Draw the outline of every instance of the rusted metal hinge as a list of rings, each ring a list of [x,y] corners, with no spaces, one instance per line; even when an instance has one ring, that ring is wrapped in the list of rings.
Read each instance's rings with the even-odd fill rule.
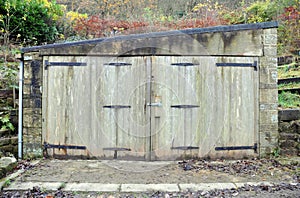
[[[50,62],[47,60],[45,60],[45,69],[47,70],[49,66],[87,66],[87,63],[83,62]]]
[[[172,105],[169,107],[174,108],[197,108],[200,106],[196,105]]]
[[[111,108],[115,109],[126,108],[131,108],[131,106],[127,105],[106,105],[102,107],[105,108]]]
[[[117,63],[119,62],[115,63],[106,63],[103,65],[108,66],[130,66],[133,64],[121,62]]]
[[[177,147],[171,147],[172,151],[173,149],[180,150],[188,150],[199,149],[199,147],[193,146],[179,146]]]
[[[216,152],[217,151],[232,150],[251,150],[253,149],[256,154],[257,152],[257,142],[256,144],[255,142],[253,146],[236,146],[220,147],[215,147]]]
[[[254,67],[254,70],[257,71],[258,67],[258,62],[256,61],[253,62],[255,63],[216,63],[216,66],[219,67]]]
[[[44,143],[44,148],[46,149],[50,148],[63,149],[72,149],[85,150],[86,148],[86,146],[69,145],[60,145],[60,144],[58,145],[46,143]]]
[[[171,66],[185,66],[183,67],[192,66],[196,66],[199,64],[189,63],[172,63]]]

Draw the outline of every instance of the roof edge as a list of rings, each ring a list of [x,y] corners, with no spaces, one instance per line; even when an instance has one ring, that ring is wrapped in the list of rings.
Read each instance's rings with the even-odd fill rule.
[[[72,42],[50,44],[46,45],[36,46],[21,48],[21,52],[24,53],[32,52],[41,50],[46,49],[62,47],[79,46],[77,45],[92,44],[102,42],[109,42],[126,40],[130,40],[146,38],[150,38],[170,36],[174,36],[184,34],[190,35],[195,34],[211,33],[218,32],[224,32],[235,31],[248,30],[261,29],[278,28],[278,21],[271,21],[273,22],[268,22],[248,24],[228,25],[217,26],[201,28],[197,28],[180,30],[176,30],[160,32],[155,32],[139,34],[124,35],[112,37],[105,38],[101,38],[89,40],[84,40]]]

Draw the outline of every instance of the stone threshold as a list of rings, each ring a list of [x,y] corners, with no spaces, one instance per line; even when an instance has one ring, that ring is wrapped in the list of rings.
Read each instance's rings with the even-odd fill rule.
[[[232,183],[202,183],[180,184],[112,184],[90,183],[75,183],[53,182],[14,182],[9,186],[4,188],[3,191],[25,191],[37,186],[46,191],[56,191],[60,189],[67,192],[114,192],[127,193],[156,191],[169,192],[182,192],[190,190],[193,191],[208,191],[218,189],[235,189],[241,187],[245,185],[257,186],[262,185],[273,186],[280,183],[266,182],[254,182]],[[298,185],[295,183],[290,183],[293,185]]]

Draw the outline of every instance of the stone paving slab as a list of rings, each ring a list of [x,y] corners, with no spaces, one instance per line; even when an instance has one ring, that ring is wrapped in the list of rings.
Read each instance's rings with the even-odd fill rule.
[[[113,192],[128,193],[149,192],[153,191],[154,192],[158,191],[167,192],[175,192],[198,191],[206,191],[228,189],[235,189],[243,186],[246,184],[253,186],[264,185],[271,186],[276,185],[276,183],[266,182],[257,182],[235,183],[203,183],[179,184],[113,184],[91,183],[72,183],[50,182],[13,182],[10,186],[3,189],[3,190],[8,191],[24,191],[32,188],[36,186],[48,191],[55,191],[62,187],[62,191],[77,192]],[[296,183],[293,185],[297,185]]]
[[[272,186],[274,185],[274,183],[263,181],[261,182],[248,182],[238,183],[234,183],[237,189],[238,188],[243,187],[245,185],[257,186],[263,184],[261,185]]]
[[[121,192],[138,192],[155,191],[174,192],[179,192],[180,190],[177,184],[122,184],[121,187]]]
[[[207,191],[215,189],[229,189],[236,188],[236,185],[233,183],[200,183],[196,184],[179,184],[179,189],[180,187],[181,191],[185,191],[189,190],[196,191],[202,190],[203,191]]]
[[[110,184],[92,183],[67,183],[63,189],[65,191],[72,191],[89,192],[118,192],[120,189],[120,184]]]
[[[12,184],[2,190],[11,191],[26,191],[24,190],[32,189],[34,187],[40,187],[42,189],[49,191],[55,191],[59,189],[63,184],[64,183],[58,182],[21,182],[23,183],[17,182],[13,182]]]

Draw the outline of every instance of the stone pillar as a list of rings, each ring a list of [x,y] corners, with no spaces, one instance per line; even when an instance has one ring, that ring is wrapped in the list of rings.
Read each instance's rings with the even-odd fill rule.
[[[23,106],[23,154],[24,158],[31,158],[35,157],[42,156],[42,94],[42,89],[41,91],[43,77],[42,72],[42,57],[39,57],[39,53],[28,53],[30,54],[25,54],[24,69]]]
[[[265,157],[268,156],[278,148],[278,99],[277,76],[277,29],[264,29],[263,34],[264,55],[260,59],[259,93],[259,141],[260,139],[259,152],[261,157]]]

